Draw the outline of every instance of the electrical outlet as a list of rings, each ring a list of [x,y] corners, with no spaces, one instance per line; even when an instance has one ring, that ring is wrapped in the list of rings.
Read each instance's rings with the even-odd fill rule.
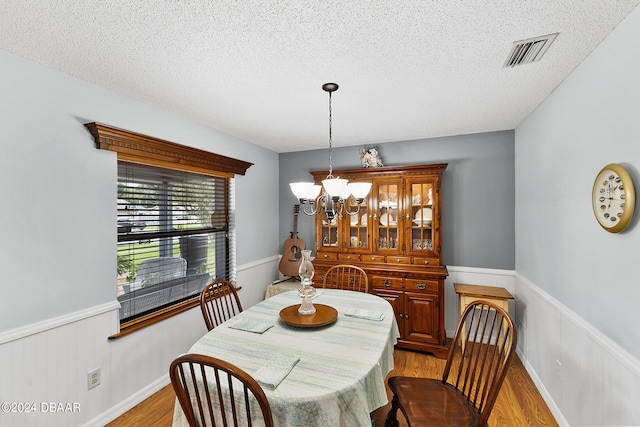
[[[87,373],[87,382],[88,390],[89,390],[99,385],[101,381],[101,373],[100,368],[97,368]]]
[[[558,359],[556,359],[555,364],[556,362],[555,371],[556,377],[561,380],[562,378],[562,362]]]

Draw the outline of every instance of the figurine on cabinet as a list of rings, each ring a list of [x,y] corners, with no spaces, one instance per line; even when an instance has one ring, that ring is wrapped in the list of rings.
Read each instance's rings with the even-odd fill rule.
[[[362,166],[366,168],[373,167],[382,167],[383,164],[377,151],[374,147],[368,150],[364,149],[361,150],[361,154]]]

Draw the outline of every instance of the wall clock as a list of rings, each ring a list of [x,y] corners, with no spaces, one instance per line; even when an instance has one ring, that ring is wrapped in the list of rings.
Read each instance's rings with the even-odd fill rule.
[[[610,232],[615,233],[623,231],[629,224],[633,216],[635,205],[635,193],[633,181],[625,168],[619,164],[609,164],[602,169],[598,174],[593,185],[592,196],[593,211],[597,220],[604,229]]]

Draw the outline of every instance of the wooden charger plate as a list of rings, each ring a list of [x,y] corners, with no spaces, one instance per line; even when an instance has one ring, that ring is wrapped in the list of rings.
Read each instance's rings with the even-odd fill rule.
[[[302,304],[297,304],[282,309],[279,314],[282,320],[289,325],[297,327],[307,328],[325,326],[330,324],[336,321],[338,313],[335,308],[321,304],[313,304],[317,311],[311,315],[302,315],[298,313],[298,309]]]

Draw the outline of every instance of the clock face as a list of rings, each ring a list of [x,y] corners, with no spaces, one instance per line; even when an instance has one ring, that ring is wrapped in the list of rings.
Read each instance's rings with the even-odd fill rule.
[[[593,186],[592,197],[593,208],[596,218],[602,227],[611,232],[618,232],[624,230],[629,223],[633,215],[635,200],[634,198],[635,194],[632,181],[629,175],[622,166],[615,164],[611,164],[603,168],[597,176]]]

